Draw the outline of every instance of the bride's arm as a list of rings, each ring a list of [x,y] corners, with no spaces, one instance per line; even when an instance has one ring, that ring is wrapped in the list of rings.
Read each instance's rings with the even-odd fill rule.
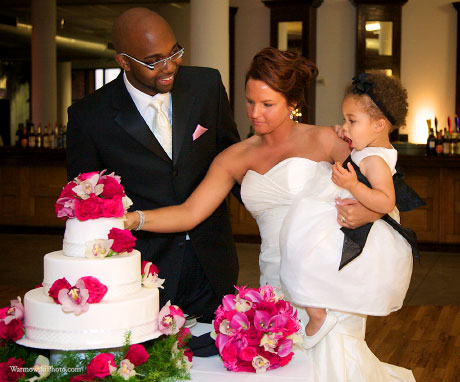
[[[178,232],[184,232],[192,229],[212,214],[225,198],[235,183],[235,179],[231,171],[232,156],[223,152],[214,160],[203,180],[185,202],[179,205],[165,207],[153,210],[144,211],[145,221],[142,230],[161,233]],[[134,229],[139,225],[140,215],[136,212],[131,212],[126,215],[125,229]]]

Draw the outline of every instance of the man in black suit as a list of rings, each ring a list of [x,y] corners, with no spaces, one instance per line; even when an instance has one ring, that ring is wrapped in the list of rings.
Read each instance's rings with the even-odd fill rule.
[[[121,15],[114,23],[113,41],[117,54],[115,58],[123,71],[115,80],[71,106],[68,111],[67,152],[68,178],[72,179],[80,173],[105,169],[120,176],[126,193],[133,201],[132,210],[146,210],[182,203],[202,180],[215,156],[223,149],[240,140],[219,71],[210,68],[180,67],[183,52],[169,24],[159,15],[145,8],[132,8]],[[159,269],[159,277],[166,279],[160,298],[161,306],[168,300],[178,305],[187,313],[202,313],[205,321],[210,321],[224,294],[233,293],[233,285],[237,283],[238,263],[227,208],[224,202],[207,220],[191,231],[172,234],[160,234],[138,231],[136,245],[144,260],[152,261]],[[161,99],[160,110],[153,108],[152,100]],[[161,124],[156,120],[156,116],[162,116]]]

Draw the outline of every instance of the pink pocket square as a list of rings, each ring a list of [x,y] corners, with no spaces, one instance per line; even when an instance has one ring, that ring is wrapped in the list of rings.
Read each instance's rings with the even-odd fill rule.
[[[197,124],[196,128],[192,136],[194,142],[197,139],[209,129],[205,128],[199,124]]]

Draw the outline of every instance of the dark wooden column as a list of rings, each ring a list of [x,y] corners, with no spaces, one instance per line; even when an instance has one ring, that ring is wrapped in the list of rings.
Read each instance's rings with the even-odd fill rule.
[[[302,21],[302,34],[301,51],[303,56],[316,63],[316,42],[317,36],[316,32],[317,8],[322,4],[323,0],[263,0],[263,2],[270,10],[270,44],[274,47],[278,47],[278,22],[297,21]],[[307,110],[302,110],[303,115],[301,122],[315,124],[315,82],[309,85],[306,101],[308,106]]]
[[[458,14],[457,19],[457,61],[456,84],[456,92],[455,111],[457,116],[460,116],[460,18]],[[459,14],[460,11],[460,1],[457,1],[452,3]]]

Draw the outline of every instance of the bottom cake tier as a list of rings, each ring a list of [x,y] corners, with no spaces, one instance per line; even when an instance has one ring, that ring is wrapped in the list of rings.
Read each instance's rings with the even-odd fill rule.
[[[157,288],[143,288],[137,292],[117,301],[95,303],[90,305],[88,311],[79,315],[63,312],[61,305],[57,304],[43,293],[42,288],[37,288],[26,293],[24,300],[25,316],[24,320],[25,332],[24,338],[16,342],[22,345],[36,348],[62,350],[85,350],[118,347],[124,345],[127,333],[130,333],[130,343],[140,343],[161,336],[158,327],[159,301],[159,293]]]

